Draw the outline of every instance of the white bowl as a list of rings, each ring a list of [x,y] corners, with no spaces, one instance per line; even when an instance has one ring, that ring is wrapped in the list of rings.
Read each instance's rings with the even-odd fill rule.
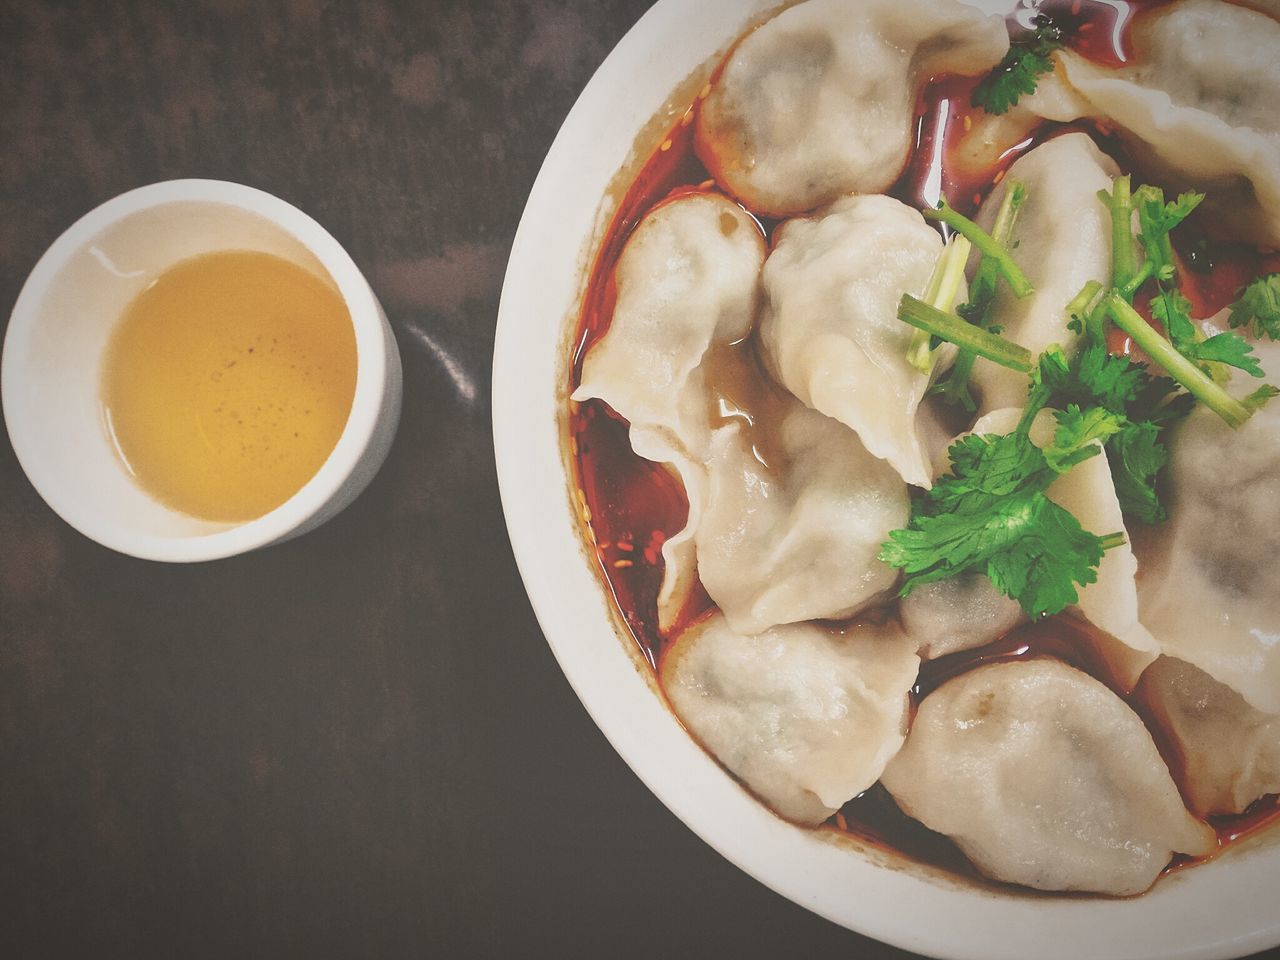
[[[90,538],[122,553],[153,560],[197,561],[229,556],[295,537],[333,517],[363,490],[385,459],[398,423],[402,391],[400,360],[394,337],[377,299],[352,259],[323,227],[290,204],[258,189],[222,181],[190,179],[157,183],[127,192],[92,210],[63,233],[37,263],[16,301],[5,340],[0,379],[5,419],[15,453],[36,490],[63,519]],[[113,325],[129,302],[160,273],[180,260],[219,250],[245,250],[275,254],[336,287],[351,314],[357,350],[356,386],[347,423],[332,452],[316,473],[293,497],[260,518],[237,524],[209,522],[169,509],[138,487],[113,447],[100,413],[102,359]]]
[[[836,923],[900,947],[940,957],[992,960],[1229,958],[1280,944],[1280,911],[1275,907],[1280,851],[1275,829],[1211,862],[1163,879],[1150,893],[1128,900],[1037,896],[974,884],[938,874],[907,860],[784,823],[744,791],[692,741],[655,692],[644,668],[639,668],[581,537],[563,445],[569,335],[574,330],[586,272],[615,206],[607,197],[616,174],[648,155],[693,96],[672,96],[673,91],[697,92],[721,50],[777,0],[660,0],[621,41],[590,82],[560,130],[535,183],[514,243],[501,300],[493,374],[494,431],[499,483],[512,544],[529,596],[553,652],[592,717],[632,769],[671,810],[724,856],[774,890]]]

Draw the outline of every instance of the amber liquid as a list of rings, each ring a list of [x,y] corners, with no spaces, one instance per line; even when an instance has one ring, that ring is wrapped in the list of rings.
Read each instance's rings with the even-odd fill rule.
[[[140,486],[162,504],[192,516],[212,521],[241,522],[260,517],[289,499],[314,475],[336,445],[350,412],[356,380],[356,345],[349,312],[336,289],[307,271],[274,255],[244,251],[209,253],[178,263],[161,274],[128,305],[111,336],[103,371],[102,405],[106,426],[121,457]]]

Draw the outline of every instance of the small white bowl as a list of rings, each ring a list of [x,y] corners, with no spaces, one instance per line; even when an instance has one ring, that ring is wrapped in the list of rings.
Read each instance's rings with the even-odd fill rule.
[[[202,561],[238,554],[297,536],[335,516],[361,492],[386,458],[398,423],[402,390],[401,361],[390,326],[370,286],[348,254],[318,222],[281,199],[251,187],[224,181],[185,179],[144,186],[114,198],[86,214],[59,237],[34,267],[12,311],[0,367],[0,390],[8,432],[17,457],[36,490],[64,520],[91,539],[120,552],[147,559],[180,562]],[[221,250],[247,250],[280,256],[337,288],[351,315],[357,350],[356,386],[347,423],[336,445],[314,476],[292,498],[258,519],[234,524],[202,521],[162,505],[138,487],[114,448],[100,411],[102,360],[112,329],[129,302],[160,273],[181,260]]]
[[[688,826],[740,868],[791,900],[841,925],[906,949],[956,960],[1176,960],[1221,960],[1280,945],[1280,911],[1276,911],[1276,879],[1280,874],[1280,830],[1271,830],[1213,861],[1165,878],[1149,893],[1132,899],[1039,896],[945,876],[904,858],[787,824],[749,795],[692,740],[656,693],[649,668],[639,665],[581,532],[565,450],[568,360],[588,267],[615,208],[620,185],[614,178],[651,153],[708,76],[717,58],[754,18],[779,5],[778,0],[659,0],[619,43],[587,86],[564,123],[538,175],[514,242],[501,299],[493,371],[493,418],[499,485],[514,553],[537,617],[556,658],[593,719],[641,780]],[[989,9],[1008,10],[1014,0],[978,0]]]

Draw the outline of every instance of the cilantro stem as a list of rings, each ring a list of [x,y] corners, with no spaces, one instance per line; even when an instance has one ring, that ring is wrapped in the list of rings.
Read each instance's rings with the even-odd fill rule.
[[[980,329],[988,328],[1000,271],[998,264],[993,259],[984,257],[980,263],[969,291],[968,302],[961,312],[964,318]],[[1005,191],[993,225],[991,236],[1002,248],[1008,248],[1017,215],[1027,196],[1026,186],[1020,181],[1012,179],[1007,182]],[[952,402],[958,402],[971,411],[976,408],[968,387],[976,357],[974,353],[961,349],[949,377],[938,388]]]
[[[945,312],[908,294],[904,294],[900,303],[898,313],[899,319],[927,333],[958,345],[962,349],[1019,372],[1028,373],[1034,368],[1031,352],[1015,343],[976,327],[953,315]]]
[[[1125,545],[1128,541],[1126,534],[1122,532],[1116,532],[1099,538],[1101,550],[1105,551]]]
[[[996,216],[991,233],[992,238],[1003,248],[1007,248],[1018,213],[1027,196],[1027,190],[1024,183],[1012,178],[1006,185],[1006,190]],[[991,277],[993,284],[995,278]]]
[[[1253,412],[1249,407],[1232,397],[1197,366],[1185,357],[1138,313],[1117,291],[1111,291],[1103,302],[1114,323],[1134,340],[1156,363],[1200,401],[1220,416],[1232,429],[1237,429],[1247,421]]]
[[[1133,207],[1130,175],[1125,175],[1114,179],[1112,193],[1100,192],[1110,211],[1112,240],[1112,287],[1125,290],[1137,271],[1132,228]],[[1131,293],[1127,299],[1133,299]]]
[[[949,240],[935,267],[926,290],[925,302],[941,311],[950,312],[957,298],[964,279],[964,269],[973,246],[966,238],[957,234]],[[907,357],[912,366],[927,376],[933,369],[934,359],[930,335],[921,329],[917,329],[908,348]]]
[[[989,234],[972,221],[955,210],[944,198],[939,200],[937,209],[922,211],[926,218],[942,222],[954,231],[967,238],[979,251],[983,257],[994,261],[1001,275],[1018,298],[1023,298],[1033,292],[1033,286],[1006,249]]]
[[[1127,302],[1131,302],[1139,289],[1156,274],[1152,261],[1148,261],[1118,289]]]
[[[1094,342],[1101,342],[1104,334],[1102,325],[1103,311],[1097,308],[1090,310],[1090,306],[1101,291],[1103,285],[1095,280],[1089,280],[1068,304],[1065,311],[1069,318],[1080,322],[1082,331]]]

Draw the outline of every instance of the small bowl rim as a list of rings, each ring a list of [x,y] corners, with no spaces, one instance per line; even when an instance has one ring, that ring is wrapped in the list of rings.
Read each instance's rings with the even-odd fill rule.
[[[382,398],[389,371],[382,314],[374,293],[350,255],[320,223],[290,203],[258,188],[226,180],[181,178],[139,186],[97,205],[64,230],[37,261],[14,303],[0,359],[0,398],[11,445],[28,479],[50,508],[72,527],[103,546],[137,558],[168,562],[198,562],[234,556],[285,539],[298,531],[337,496],[373,441],[382,408]],[[27,373],[22,366],[45,299],[69,260],[101,232],[134,215],[174,203],[203,203],[229,206],[268,221],[294,238],[317,259],[337,288],[350,314],[357,352],[356,383],[347,420],[335,446],[315,474],[288,500],[260,517],[224,529],[181,537],[133,532],[112,523],[98,511],[84,509],[55,483],[37,450],[41,438],[37,425],[24,418],[25,406],[15,400]]]

